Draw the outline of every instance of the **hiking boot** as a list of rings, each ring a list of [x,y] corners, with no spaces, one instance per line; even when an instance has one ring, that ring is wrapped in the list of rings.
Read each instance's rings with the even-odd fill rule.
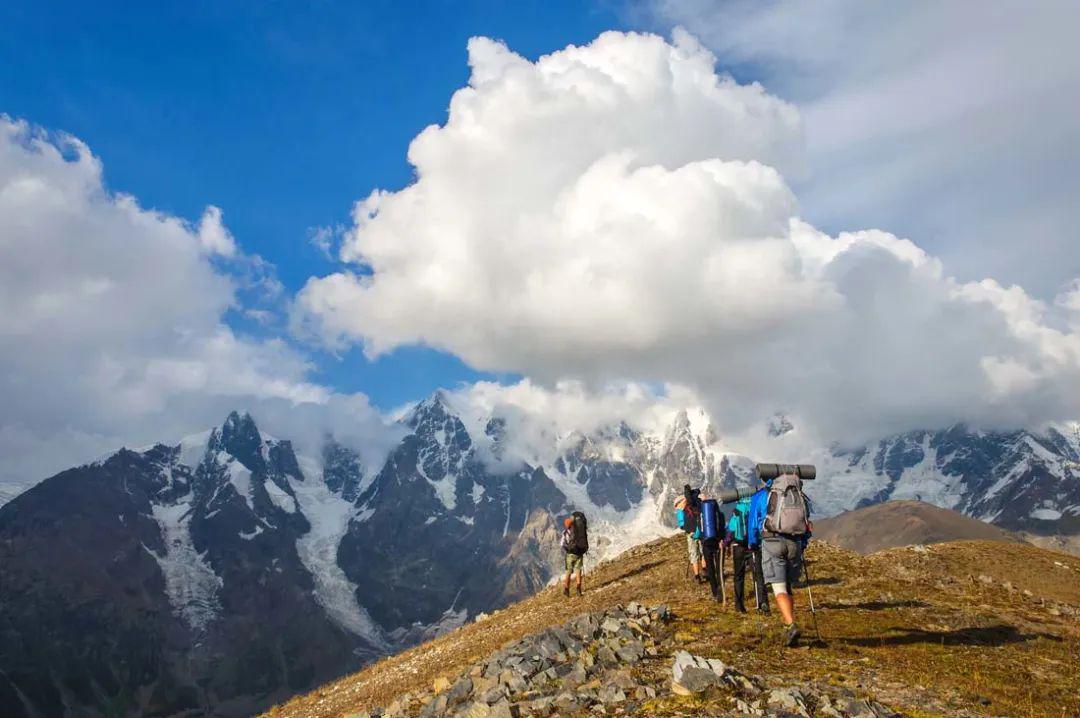
[[[786,646],[790,648],[796,646],[801,634],[797,626],[793,623],[786,627],[785,628],[785,640]]]
[[[735,606],[735,611],[739,613],[746,613],[747,611],[745,607],[742,603],[736,603]]]
[[[569,597],[570,595],[570,591],[568,586],[564,586],[563,591],[563,593],[565,597]]]
[[[582,596],[583,595],[583,591],[581,586],[578,586],[577,589],[577,594],[578,596]]]
[[[767,615],[771,613],[768,604],[761,604],[757,606],[757,610],[759,614]]]

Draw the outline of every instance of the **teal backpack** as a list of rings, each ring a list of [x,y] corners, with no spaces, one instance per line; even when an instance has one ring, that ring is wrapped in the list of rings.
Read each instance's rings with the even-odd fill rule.
[[[746,543],[748,536],[748,517],[750,509],[750,503],[749,498],[745,498],[739,500],[735,505],[728,527],[732,534],[733,540],[740,543]]]

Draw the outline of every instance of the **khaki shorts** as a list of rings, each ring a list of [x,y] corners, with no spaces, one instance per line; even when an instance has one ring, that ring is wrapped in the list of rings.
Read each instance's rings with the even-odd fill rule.
[[[700,540],[693,537],[693,534],[687,534],[687,541],[688,555],[690,563],[695,564],[702,560],[702,554]]]
[[[580,571],[583,566],[583,556],[576,554],[567,552],[565,555],[565,567],[567,572],[570,573],[574,572],[575,570]]]

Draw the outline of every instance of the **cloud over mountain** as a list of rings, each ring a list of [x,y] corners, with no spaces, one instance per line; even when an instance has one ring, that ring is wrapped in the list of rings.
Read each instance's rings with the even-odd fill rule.
[[[403,345],[425,344],[452,352],[479,369],[519,372],[546,383],[572,377],[595,387],[619,380],[678,383],[701,395],[726,429],[740,429],[780,409],[826,438],[863,437],[966,419],[982,425],[1021,425],[1074,417],[1080,408],[1080,336],[1070,322],[1074,301],[1045,303],[995,281],[961,282],[913,242],[876,229],[829,236],[803,221],[785,177],[801,171],[801,123],[796,109],[755,85],[742,86],[715,71],[715,58],[689,35],[677,31],[671,44],[653,35],[606,33],[593,42],[528,61],[497,42],[478,37],[469,43],[470,84],[453,95],[446,124],[425,128],[408,150],[417,180],[399,191],[377,190],[355,206],[355,225],[340,250],[347,269],[309,282],[297,299],[296,317],[332,343],[360,342],[373,357]]]
[[[346,431],[361,432],[365,420],[376,416],[363,397],[342,397],[308,380],[309,361],[280,340],[239,336],[223,319],[243,289],[267,292],[277,284],[259,258],[242,256],[217,207],[208,207],[197,225],[164,213],[141,207],[135,198],[106,189],[101,163],[81,141],[67,136],[51,137],[23,122],[0,116],[0,396],[0,455],[4,456],[0,482],[24,485],[117,446],[181,435],[212,423],[234,406],[257,406],[283,428],[290,427],[290,406],[334,404],[324,416],[348,419]],[[326,421],[306,421],[308,426],[326,429]]]

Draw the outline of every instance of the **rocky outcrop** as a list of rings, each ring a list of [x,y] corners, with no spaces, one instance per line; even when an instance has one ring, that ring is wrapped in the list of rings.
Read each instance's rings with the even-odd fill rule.
[[[596,613],[583,614],[562,625],[516,640],[456,675],[439,677],[430,688],[400,696],[387,706],[347,713],[347,718],[445,718],[518,718],[583,714],[604,715],[634,715],[659,709],[673,696],[699,695],[705,700],[694,703],[695,715],[820,716],[827,718],[896,718],[900,715],[882,704],[844,689],[810,682],[793,683],[779,678],[746,675],[720,661],[677,651],[671,664],[669,657],[674,641],[667,606],[647,607],[632,603]]]
[[[438,679],[430,689],[400,696],[388,706],[352,713],[351,718],[382,718],[459,716],[473,718],[563,715],[596,706],[619,706],[627,713],[658,695],[655,687],[643,683],[633,673],[634,668],[659,655],[669,613],[664,605],[650,609],[633,603],[599,613],[583,614],[560,626],[514,641],[455,676]]]

